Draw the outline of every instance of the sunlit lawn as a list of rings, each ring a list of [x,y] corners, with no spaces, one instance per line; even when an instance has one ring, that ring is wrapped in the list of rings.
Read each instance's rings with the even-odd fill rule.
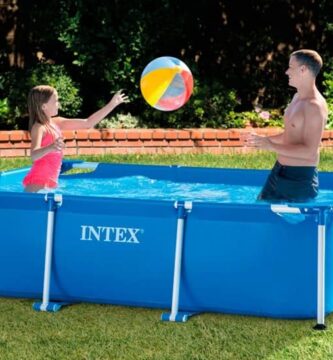
[[[216,155],[203,153],[204,154],[190,154],[168,155],[147,155],[141,154],[93,156],[83,156],[66,159],[78,159],[90,161],[117,163],[152,164],[169,165],[174,164],[188,166],[193,166],[239,168],[268,169],[272,167],[275,161],[276,157],[273,153],[262,151],[247,153],[240,153]],[[31,163],[30,158],[2,158],[0,161],[0,170],[10,169],[30,165]],[[333,150],[326,149],[321,151],[321,158],[319,166],[319,170],[324,171],[333,171]]]

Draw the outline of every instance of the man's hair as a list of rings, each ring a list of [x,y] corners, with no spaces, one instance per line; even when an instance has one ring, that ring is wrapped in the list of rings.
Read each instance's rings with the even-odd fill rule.
[[[297,61],[300,65],[305,65],[311,72],[314,76],[315,77],[319,74],[321,67],[322,69],[323,62],[321,57],[316,51],[307,49],[302,49],[294,52],[290,55],[295,57]]]

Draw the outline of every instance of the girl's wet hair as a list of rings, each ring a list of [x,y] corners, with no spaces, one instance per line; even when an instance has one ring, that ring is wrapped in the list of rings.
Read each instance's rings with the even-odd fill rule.
[[[56,93],[56,89],[50,86],[46,85],[39,85],[31,89],[28,96],[28,100],[29,122],[29,130],[31,130],[33,124],[37,122],[41,124],[46,124],[49,120],[42,108],[42,105],[48,102],[52,95]]]

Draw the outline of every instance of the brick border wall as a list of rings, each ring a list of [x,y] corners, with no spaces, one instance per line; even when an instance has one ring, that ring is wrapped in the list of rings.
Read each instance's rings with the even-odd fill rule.
[[[210,129],[185,129],[181,130],[171,129],[104,129],[98,130],[94,129],[70,131],[63,131],[64,140],[66,144],[65,155],[93,155],[116,154],[130,154],[134,153],[143,154],[168,154],[191,153],[200,153],[207,152],[217,154],[231,152],[240,152],[249,151],[249,148],[244,148],[244,144],[242,136],[249,131],[254,131],[258,134],[265,135],[273,135],[281,132],[281,128],[271,128],[253,129],[230,129],[226,130]],[[17,130],[18,131],[0,131],[0,157],[21,157],[30,156],[30,137],[29,132]],[[328,147],[333,146],[333,131],[325,130],[322,139],[322,143],[324,147]]]

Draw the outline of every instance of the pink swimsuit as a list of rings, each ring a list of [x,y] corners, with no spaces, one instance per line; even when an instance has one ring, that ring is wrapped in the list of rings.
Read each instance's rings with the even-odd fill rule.
[[[37,185],[41,186],[45,188],[53,188],[57,187],[58,183],[58,179],[61,167],[63,154],[62,151],[53,151],[34,161],[30,171],[23,180],[23,186],[33,185]],[[52,134],[47,131],[42,138],[41,147],[48,146],[54,142],[54,138]],[[53,127],[57,136],[61,136],[61,132],[58,126],[53,124]]]

